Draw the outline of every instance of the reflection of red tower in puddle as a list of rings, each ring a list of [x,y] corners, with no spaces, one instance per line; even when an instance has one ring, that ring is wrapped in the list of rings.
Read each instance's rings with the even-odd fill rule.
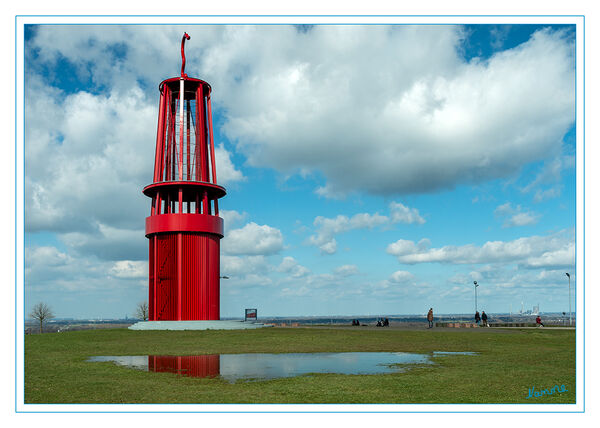
[[[219,275],[220,240],[223,236],[223,220],[218,215],[218,199],[225,195],[225,189],[216,183],[215,155],[213,138],[211,104],[211,88],[209,84],[201,80],[188,77],[184,72],[185,62],[184,43],[189,37],[186,32],[181,44],[182,60],[181,76],[163,81],[159,86],[160,99],[153,183],[144,188],[143,193],[152,199],[151,215],[146,218],[146,236],[149,240],[149,320],[220,320],[220,294]]]
[[[148,371],[163,372],[176,373],[192,377],[217,377],[220,373],[220,354],[211,354],[207,355],[179,356],[166,356],[148,355]]]

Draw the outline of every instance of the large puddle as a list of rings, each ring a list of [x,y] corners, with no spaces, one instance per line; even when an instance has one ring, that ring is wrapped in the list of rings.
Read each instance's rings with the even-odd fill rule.
[[[362,375],[394,373],[406,370],[410,365],[433,364],[431,357],[449,355],[476,355],[470,352],[434,352],[430,354],[421,354],[394,352],[348,352],[346,353],[299,353],[265,354],[256,353],[248,354],[214,354],[183,356],[153,355],[141,356],[97,356],[88,358],[89,362],[113,362],[118,365],[141,370],[157,372],[170,372],[192,377],[220,377],[230,382],[241,380],[263,380],[286,377],[291,377],[313,373],[328,373]]]

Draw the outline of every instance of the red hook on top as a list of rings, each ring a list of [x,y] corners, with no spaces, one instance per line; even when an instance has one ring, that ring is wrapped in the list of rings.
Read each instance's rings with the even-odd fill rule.
[[[189,40],[190,38],[191,37],[185,31],[184,34],[182,38],[181,47],[182,64],[181,69],[181,77],[187,78],[188,76],[184,72],[186,60],[185,57],[184,49],[185,39]]]

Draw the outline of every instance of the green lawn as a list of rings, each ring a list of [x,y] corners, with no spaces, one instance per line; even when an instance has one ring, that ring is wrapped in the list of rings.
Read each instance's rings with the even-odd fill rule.
[[[474,331],[450,329],[418,330],[315,328],[267,328],[255,330],[225,331],[132,331],[125,329],[81,331],[25,336],[25,403],[516,403],[551,404],[575,402],[575,331],[549,329]],[[433,351],[473,351],[481,354],[474,356],[454,356],[435,358],[435,365],[414,367],[404,372],[381,375],[353,375],[319,374],[262,381],[239,381],[233,384],[219,378],[192,378],[169,373],[156,373],[129,369],[110,363],[86,363],[89,356],[110,355],[183,355],[227,353],[347,352],[382,351],[427,353]],[[568,392],[526,399],[530,387],[538,390],[564,384]]]

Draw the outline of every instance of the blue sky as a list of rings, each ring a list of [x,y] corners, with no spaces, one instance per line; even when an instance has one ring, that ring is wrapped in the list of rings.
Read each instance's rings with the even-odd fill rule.
[[[492,313],[539,306],[542,311],[568,311],[567,271],[575,278],[575,26],[516,25],[416,26],[115,26],[47,25],[25,27],[25,309],[42,300],[50,304],[58,317],[120,317],[133,314],[136,304],[147,297],[147,241],[142,230],[151,205],[140,190],[152,180],[159,81],[179,75],[180,65],[179,43],[184,30],[192,36],[186,45],[187,73],[212,84],[218,182],[229,192],[219,205],[226,223],[226,236],[222,242],[221,274],[231,277],[221,283],[221,316],[243,316],[243,308],[256,307],[261,315],[296,315],[423,314],[432,306],[439,313],[466,313],[474,309],[473,281],[478,280],[478,307]]]

